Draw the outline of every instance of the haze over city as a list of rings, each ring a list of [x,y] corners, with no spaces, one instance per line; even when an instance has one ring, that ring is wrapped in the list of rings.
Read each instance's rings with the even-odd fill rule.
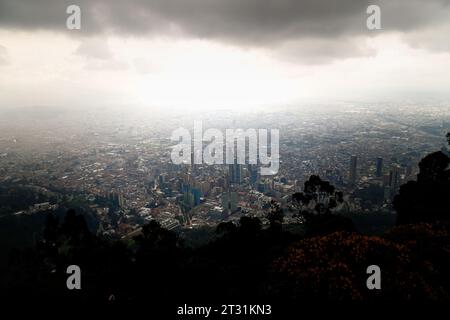
[[[135,302],[152,316],[158,311],[167,317],[230,315],[272,315],[283,319],[292,318],[317,301],[325,310],[328,302],[369,302],[377,304],[397,302],[450,301],[450,293],[450,47],[450,0],[127,0],[40,0],[0,0],[0,297],[1,301],[87,302]]]

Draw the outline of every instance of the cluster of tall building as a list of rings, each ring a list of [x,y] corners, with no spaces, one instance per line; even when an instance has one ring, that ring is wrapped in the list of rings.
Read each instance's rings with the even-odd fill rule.
[[[396,194],[398,193],[401,183],[401,168],[395,167],[389,171],[389,175],[384,179],[384,197],[385,201],[391,201]]]
[[[183,202],[182,200],[183,211],[187,212],[188,211],[194,207],[199,205],[201,201],[200,199],[201,195],[202,194],[200,189],[198,188],[192,187],[191,185],[187,184],[182,184],[182,186]]]
[[[390,168],[386,174],[384,174],[384,161],[382,157],[377,157],[375,161],[374,183],[382,186],[384,193],[384,200],[387,202],[391,202],[393,198],[398,192],[402,183],[404,182],[404,180],[413,178],[412,175],[412,165],[403,166],[403,167],[395,163],[390,165]],[[350,159],[349,172],[348,186],[352,187],[356,187],[358,184],[358,156],[352,155]]]
[[[126,202],[125,198],[123,194],[119,192],[109,192],[106,197],[111,203],[120,208],[124,208],[126,204]]]

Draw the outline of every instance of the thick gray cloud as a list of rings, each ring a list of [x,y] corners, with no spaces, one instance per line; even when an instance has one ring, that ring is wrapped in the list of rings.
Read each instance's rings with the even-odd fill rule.
[[[102,39],[89,38],[84,40],[80,45],[75,52],[76,54],[87,57],[94,58],[102,60],[106,60],[111,59],[113,55],[106,40]]]
[[[296,63],[300,60],[305,64],[324,64],[332,61],[356,56],[363,57],[372,56],[376,54],[375,50],[367,46],[367,43],[360,38],[339,37],[331,39],[327,38],[308,38],[296,40],[285,41],[275,52],[276,55],[284,60]]]
[[[359,36],[371,36],[384,31],[402,31],[407,34],[441,25],[449,19],[450,0],[261,0],[120,0],[62,0],[0,0],[0,27],[4,28],[65,30],[66,9],[69,4],[79,4],[82,9],[82,30],[77,34],[88,35],[105,32],[136,36],[177,34],[190,37],[212,39],[244,46],[258,46],[272,48],[279,46],[289,46],[291,50],[297,46],[308,48],[302,44],[310,42],[329,49],[330,55],[345,56],[347,51],[353,51],[353,55],[367,54],[367,50],[355,46],[350,39]],[[369,31],[366,27],[366,9],[369,4],[379,4],[382,10],[382,23],[383,31]],[[313,48],[309,50],[313,53],[318,51]],[[412,35],[408,40],[414,42]],[[349,44],[346,51],[344,44]]]

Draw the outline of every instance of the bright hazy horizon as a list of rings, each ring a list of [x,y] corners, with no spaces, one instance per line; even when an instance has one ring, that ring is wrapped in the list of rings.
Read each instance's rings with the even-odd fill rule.
[[[450,1],[434,0],[425,2],[400,0],[390,1],[293,1],[236,1],[201,0],[175,1],[76,1],[81,9],[81,30],[67,30],[66,25],[68,1],[18,1],[0,0],[0,108],[39,106],[87,107],[92,106],[134,106],[151,109],[208,110],[227,108],[239,110],[296,104],[311,101],[331,102],[341,100],[367,101],[449,99],[450,49],[448,38],[450,27]],[[366,9],[372,3],[381,7],[381,30],[368,30]]]

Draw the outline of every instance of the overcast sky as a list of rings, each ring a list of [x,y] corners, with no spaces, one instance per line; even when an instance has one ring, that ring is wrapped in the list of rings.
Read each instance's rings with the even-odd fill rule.
[[[450,99],[450,0],[390,0],[378,1],[356,0],[112,0],[0,0],[0,108],[40,105],[72,107],[82,106],[135,105],[151,108],[248,108],[300,103],[308,101],[363,100],[378,101],[405,99]],[[66,30],[66,7],[71,4],[78,4],[82,10],[81,30]],[[374,3],[381,7],[382,30],[367,30],[367,6]]]

